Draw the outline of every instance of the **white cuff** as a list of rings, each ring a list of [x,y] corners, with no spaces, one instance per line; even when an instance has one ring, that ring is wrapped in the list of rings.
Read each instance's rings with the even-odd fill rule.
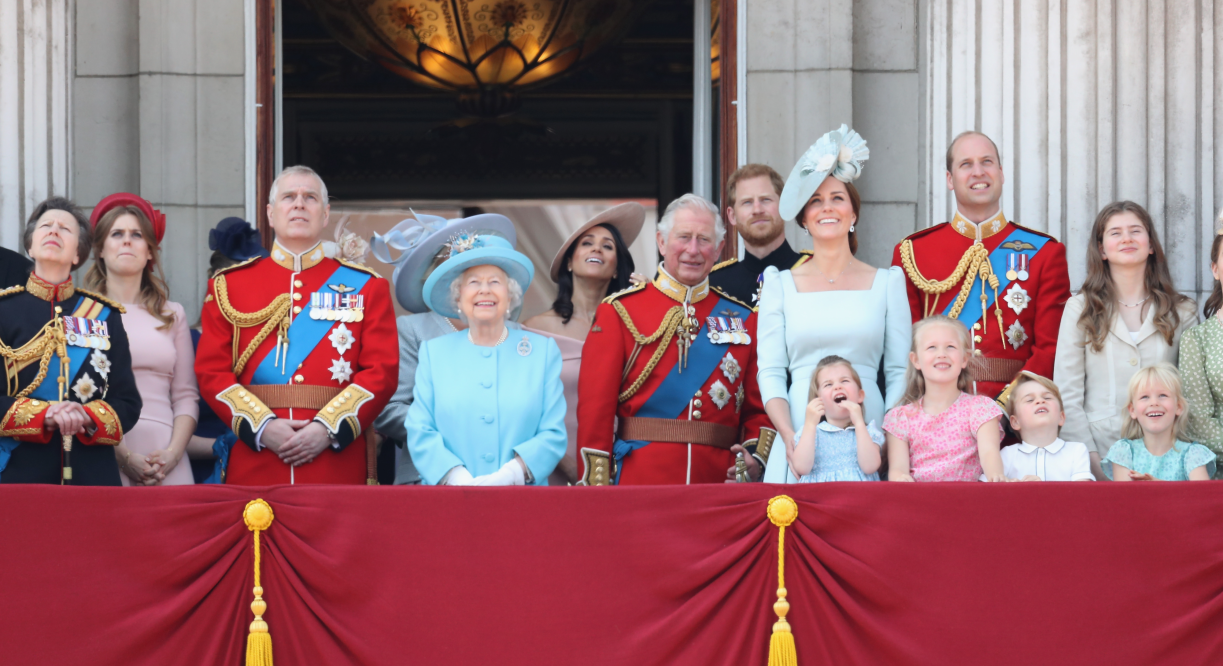
[[[261,442],[262,433],[266,427],[273,419],[268,419],[260,426],[256,433],[255,440],[255,445],[256,451],[260,451],[264,448]]]
[[[472,476],[465,466],[460,465],[454,467],[450,470],[444,476],[439,483],[439,485],[451,485],[455,486],[466,485],[470,485],[473,480]]]

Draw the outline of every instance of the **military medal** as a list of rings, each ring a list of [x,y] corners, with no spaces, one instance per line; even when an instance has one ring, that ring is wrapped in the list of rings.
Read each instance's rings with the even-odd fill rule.
[[[1018,253],[1012,252],[1007,255],[1007,270],[1004,276],[1010,281],[1014,281],[1018,279],[1018,273],[1016,269],[1018,262]]]
[[[1020,281],[1026,281],[1029,277],[1029,272],[1028,270],[1030,257],[1026,254],[1019,254],[1019,268],[1017,272],[1017,276]]]
[[[1021,313],[1029,304],[1031,300],[1029,295],[1024,288],[1017,283],[1012,283],[1005,295],[1004,298],[1010,308],[1017,314]]]
[[[526,357],[532,352],[532,346],[527,336],[524,335],[522,339],[517,346],[517,353],[521,356]]]
[[[708,390],[708,394],[712,402],[720,409],[724,408],[729,402],[732,396],[727,387],[719,380],[715,380]]]
[[[1028,338],[1025,330],[1019,321],[1015,321],[1007,331],[1006,336],[1015,351],[1026,342]]]
[[[66,342],[72,346],[105,350],[110,350],[109,332],[107,322],[94,319],[89,319],[82,317],[62,317]]]
[[[715,344],[721,344],[724,342],[729,342],[729,339],[723,340],[720,328],[720,324],[717,317],[707,317],[706,323],[707,325],[707,335],[710,341]]]
[[[720,363],[720,368],[732,385],[736,381],[742,369],[736,359],[732,356],[730,352],[727,353]]]

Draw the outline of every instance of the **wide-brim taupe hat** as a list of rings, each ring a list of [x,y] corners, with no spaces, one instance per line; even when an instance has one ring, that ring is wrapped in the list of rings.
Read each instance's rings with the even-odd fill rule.
[[[587,221],[562,244],[555,256],[550,269],[550,276],[554,283],[558,280],[564,257],[569,248],[592,228],[601,225],[608,225],[616,228],[620,234],[626,246],[631,245],[639,234],[643,226],[645,218],[645,208],[637,202],[626,202],[612,207]]]
[[[426,312],[428,308],[422,294],[423,286],[434,257],[451,238],[467,234],[485,235],[492,234],[507,239],[511,248],[516,246],[516,232],[512,222],[503,215],[484,213],[465,218],[447,219],[437,216],[414,213],[415,217],[404,220],[385,235],[375,234],[371,241],[372,252],[381,262],[395,266],[392,279],[397,300],[404,309],[414,313]],[[388,247],[402,252],[397,258],[392,259]]]
[[[534,267],[530,259],[514,249],[506,239],[492,235],[466,235],[451,242],[452,252],[450,258],[437,267],[424,283],[423,294],[426,307],[438,314],[451,318],[459,318],[459,313],[450,299],[450,284],[468,269],[476,266],[489,265],[497,266],[518,283],[525,295],[533,277]],[[514,311],[506,313],[508,318],[516,320],[521,310],[521,303]]]

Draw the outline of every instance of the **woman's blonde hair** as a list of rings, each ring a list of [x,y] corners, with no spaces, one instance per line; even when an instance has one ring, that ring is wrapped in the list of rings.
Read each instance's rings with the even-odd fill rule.
[[[1117,315],[1117,298],[1110,267],[1101,250],[1106,228],[1111,219],[1123,213],[1133,214],[1143,225],[1148,235],[1151,252],[1146,261],[1144,284],[1154,309],[1153,323],[1169,345],[1173,343],[1176,330],[1181,322],[1179,306],[1190,299],[1175,289],[1166,258],[1151,216],[1142,206],[1131,201],[1118,201],[1104,206],[1097,215],[1087,247],[1087,272],[1080,293],[1084,298],[1084,307],[1077,323],[1085,335],[1085,345],[1096,353],[1100,353]]]
[[[821,359],[817,365],[811,376],[809,389],[808,402],[814,400],[818,394],[818,379],[821,372],[829,367],[836,365],[844,365],[849,371],[851,376],[859,388],[862,389],[862,383],[859,375],[850,361],[840,356],[834,355],[830,355]]]
[[[175,316],[173,312],[167,309],[168,293],[159,258],[160,250],[152,224],[137,206],[117,206],[103,215],[94,230],[93,241],[93,252],[96,259],[85,276],[86,287],[106,295],[108,275],[102,253],[105,242],[117,220],[122,216],[131,215],[136,219],[142,236],[149,248],[152,258],[143,269],[139,301],[150,314],[162,323],[156,330],[166,330],[173,324]]]
[[[1133,404],[1136,393],[1153,384],[1160,384],[1175,394],[1178,406],[1182,409],[1181,415],[1174,418],[1174,435],[1176,440],[1190,442],[1197,440],[1189,419],[1189,406],[1183,394],[1182,382],[1177,368],[1169,363],[1163,362],[1141,369],[1130,379],[1128,386],[1128,399],[1122,422],[1121,437],[1127,439],[1142,439],[1144,434],[1139,423],[1130,416],[1129,409]]]
[[[918,350],[918,341],[921,334],[926,328],[937,325],[948,326],[956,330],[959,335],[965,354],[970,354],[971,343],[968,329],[963,323],[956,319],[943,315],[931,315],[918,321],[912,328],[912,336],[911,353],[916,354]],[[924,375],[917,369],[910,360],[906,373],[906,391],[897,406],[901,406],[918,402],[924,395],[926,389]],[[973,384],[971,374],[966,364],[961,371],[957,380],[957,386],[962,392],[973,393]]]

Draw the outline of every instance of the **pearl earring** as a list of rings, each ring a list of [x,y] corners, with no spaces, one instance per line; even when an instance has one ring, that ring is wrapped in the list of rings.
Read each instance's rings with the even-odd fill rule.
[[[850,229],[849,230],[852,234],[855,230],[855,225],[851,225]]]

